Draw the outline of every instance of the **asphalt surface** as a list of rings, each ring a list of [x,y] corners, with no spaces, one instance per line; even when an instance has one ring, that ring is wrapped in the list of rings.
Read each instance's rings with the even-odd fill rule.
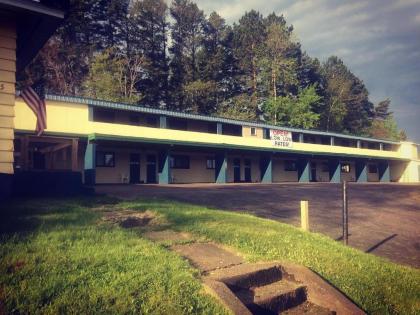
[[[340,184],[320,183],[301,184],[295,183],[282,183],[280,184],[228,184],[224,185],[212,184],[156,185],[98,185],[95,190],[99,193],[105,193],[121,198],[158,198],[169,199],[207,206],[225,210],[247,212],[258,216],[300,226],[300,200],[309,200],[310,231],[322,233],[338,241],[342,238],[342,193]],[[385,257],[395,262],[420,268],[420,185],[410,185],[387,183],[362,184],[350,183],[348,187],[349,203],[349,245],[366,252]]]

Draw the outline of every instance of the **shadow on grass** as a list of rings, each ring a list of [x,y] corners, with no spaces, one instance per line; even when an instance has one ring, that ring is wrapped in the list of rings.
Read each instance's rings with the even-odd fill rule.
[[[60,227],[79,226],[85,226],[91,223],[98,215],[93,211],[86,211],[87,208],[101,207],[115,204],[119,201],[114,198],[99,196],[92,197],[92,196],[81,195],[69,198],[45,198],[17,199],[11,200],[2,205],[0,212],[0,237],[7,238],[15,234],[19,234],[19,236],[24,236],[29,233],[40,230],[44,231],[48,231],[56,229]]]

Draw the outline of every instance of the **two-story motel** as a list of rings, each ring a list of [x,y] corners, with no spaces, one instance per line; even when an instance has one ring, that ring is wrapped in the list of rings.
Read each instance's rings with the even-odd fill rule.
[[[120,183],[157,183],[161,184],[176,183],[289,182],[339,182],[344,180],[359,182],[419,182],[420,162],[418,158],[417,145],[407,142],[397,142],[326,132],[281,127],[258,123],[184,113],[76,97],[47,95],[47,129],[41,137],[34,136],[36,118],[21,98],[16,97],[14,124],[14,171],[31,170],[67,170],[82,173],[85,184]],[[275,133],[285,134],[284,142],[272,139]]]

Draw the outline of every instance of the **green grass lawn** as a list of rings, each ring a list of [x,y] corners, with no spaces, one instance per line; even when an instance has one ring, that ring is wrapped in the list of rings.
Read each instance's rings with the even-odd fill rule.
[[[288,225],[243,214],[226,212],[187,204],[155,200],[141,200],[130,202],[117,201],[105,198],[49,199],[11,203],[0,216],[0,299],[6,312],[35,313],[131,313],[154,314],[218,314],[226,312],[213,298],[203,293],[198,278],[198,274],[176,255],[170,252],[163,246],[154,244],[142,238],[140,229],[125,229],[107,224],[97,224],[102,211],[113,209],[133,209],[139,211],[149,210],[160,214],[170,229],[189,232],[198,237],[228,245],[243,255],[248,261],[287,260],[306,265],[333,284],[369,313],[376,314],[420,314],[420,270],[397,265],[386,260],[342,245],[319,234],[307,233]],[[102,203],[107,206],[101,210]]]

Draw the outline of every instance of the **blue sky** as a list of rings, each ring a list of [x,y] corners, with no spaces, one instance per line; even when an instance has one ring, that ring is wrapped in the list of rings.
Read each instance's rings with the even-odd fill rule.
[[[409,140],[420,143],[420,0],[354,0],[350,1],[328,0],[304,0],[298,1],[280,0],[194,0],[197,4],[207,15],[215,10],[231,24],[239,19],[245,11],[255,9],[265,15],[273,11],[277,14],[283,14],[288,22],[294,26],[295,32],[303,47],[312,57],[316,57],[323,61],[331,55],[336,55],[342,59],[351,70],[364,81],[370,93],[371,100],[375,103],[388,97],[392,100],[392,109],[400,127],[406,130]]]

